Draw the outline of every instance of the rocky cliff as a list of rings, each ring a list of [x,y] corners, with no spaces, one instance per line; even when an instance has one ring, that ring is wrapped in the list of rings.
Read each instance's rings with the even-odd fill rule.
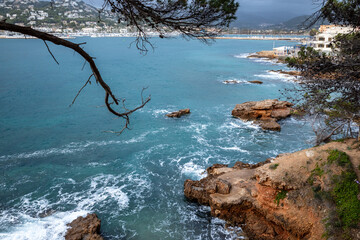
[[[184,191],[186,197],[201,204],[210,206],[212,215],[226,220],[231,224],[240,225],[250,239],[320,239],[324,238],[333,239],[360,239],[360,210],[359,191],[360,149],[359,142],[351,139],[343,142],[332,142],[325,145],[289,154],[284,154],[256,165],[252,165],[238,162],[232,167],[217,164],[207,169],[208,176],[200,181],[185,180]]]

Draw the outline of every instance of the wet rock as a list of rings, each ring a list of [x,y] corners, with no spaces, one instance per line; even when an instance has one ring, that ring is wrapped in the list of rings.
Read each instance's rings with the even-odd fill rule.
[[[190,109],[181,109],[181,110],[167,114],[166,116],[172,118],[179,118],[184,115],[190,114]]]
[[[48,209],[38,214],[39,217],[42,218],[43,218],[53,215],[56,211],[52,209]]]
[[[263,84],[263,82],[258,80],[254,80],[252,81],[248,81],[249,83],[258,84]]]
[[[241,81],[235,80],[226,80],[222,82],[225,84],[237,84],[241,83]]]
[[[280,131],[281,129],[281,128],[280,124],[277,123],[275,119],[267,119],[265,120],[259,120],[255,121],[255,124],[257,124],[264,130],[276,131]]]
[[[70,227],[66,233],[65,238],[65,240],[103,240],[103,239],[100,234],[101,221],[97,216],[96,214],[89,214],[85,217],[81,217],[81,216],[77,218],[69,224],[67,225]]]
[[[255,121],[255,123],[261,126],[265,130],[280,131],[281,127],[277,122],[278,120],[286,118],[290,116],[291,114],[293,104],[289,102],[285,101],[280,101],[276,99],[271,100],[255,101],[250,102],[246,102],[242,104],[237,104],[233,110],[232,115],[245,121]]]

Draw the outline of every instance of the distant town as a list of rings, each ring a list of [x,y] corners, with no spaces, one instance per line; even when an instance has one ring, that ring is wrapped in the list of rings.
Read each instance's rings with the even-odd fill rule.
[[[100,10],[82,1],[74,0],[56,0],[50,1],[28,0],[0,0],[0,21],[6,19],[7,22],[23,26],[30,26],[38,30],[54,34],[60,37],[69,38],[85,36],[98,37],[132,37],[136,36],[136,31],[133,27],[127,26],[125,22],[120,21],[119,17],[107,10]],[[236,27],[232,27],[222,32],[225,34],[265,35],[307,35],[309,30],[299,29],[241,29]],[[0,31],[0,38],[24,38],[24,36],[8,32]],[[149,28],[147,31],[148,35],[153,36],[158,35]],[[169,33],[169,35],[175,35],[178,33]]]

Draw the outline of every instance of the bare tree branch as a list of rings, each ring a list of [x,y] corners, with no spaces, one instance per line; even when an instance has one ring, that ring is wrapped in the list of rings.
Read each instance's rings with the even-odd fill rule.
[[[68,106],[70,107],[74,104],[77,98],[81,92],[86,86],[89,82],[91,84],[90,80],[92,76],[94,76],[94,74],[91,74],[87,81],[86,82],[81,89],[80,89],[70,105]]]
[[[56,63],[59,65],[59,63],[55,57],[52,53],[50,49],[45,40],[42,41],[44,42],[46,46],[48,51]]]
[[[110,106],[113,105],[109,102],[110,98],[117,105],[119,105],[119,102],[112,92],[110,88],[107,84],[103,79],[94,61],[94,58],[92,57],[79,46],[82,44],[77,44],[50,34],[36,30],[30,27],[26,27],[20,26],[13,24],[7,23],[4,21],[0,21],[0,30],[15,32],[35,37],[44,41],[47,46],[46,41],[72,49],[85,59],[89,64],[91,68],[92,72],[92,76],[96,77],[96,82],[99,83],[105,92],[105,104],[108,110],[113,114],[126,120],[124,128],[120,131],[121,133],[126,129],[128,129],[129,122],[129,115],[138,110],[142,108],[151,100],[150,95],[144,102],[143,99],[141,105],[131,110],[124,112],[119,112],[115,110]],[[78,93],[79,94],[89,81],[90,77],[89,79],[81,89]],[[48,49],[53,57],[52,52],[48,48]],[[76,99],[77,95],[74,100]]]

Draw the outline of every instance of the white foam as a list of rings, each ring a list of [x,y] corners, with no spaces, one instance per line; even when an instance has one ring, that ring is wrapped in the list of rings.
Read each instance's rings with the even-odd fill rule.
[[[103,207],[112,202],[117,202],[117,212],[127,207],[129,202],[129,197],[121,190],[127,185],[121,185],[119,177],[112,175],[102,175],[104,174],[97,176],[90,179],[90,184],[89,188],[79,192],[71,193],[62,193],[60,202],[67,204],[73,204],[77,206],[76,209],[90,211],[94,210],[94,205],[98,206]]]
[[[153,111],[152,114],[153,116],[158,117],[162,117],[166,115],[166,114],[171,112],[171,110],[167,109],[157,109]]]
[[[152,132],[146,132],[136,137],[132,138],[128,140],[118,141],[120,140],[98,141],[74,142],[70,143],[58,148],[54,148],[39,150],[33,152],[13,154],[11,155],[6,155],[0,156],[0,160],[18,159],[39,158],[47,157],[53,155],[59,155],[72,154],[84,151],[88,149],[88,148],[105,146],[109,145],[128,144],[141,142],[145,141],[145,138],[150,134],[155,134],[164,130],[166,128],[162,128]]]
[[[193,122],[188,126],[182,127],[181,128],[182,130],[193,133],[202,134],[205,130],[206,132],[207,128],[211,125],[209,124],[204,124]]]
[[[233,79],[230,79],[222,81],[222,83],[227,85],[238,84],[249,84],[249,82],[245,80]]]
[[[206,172],[204,168],[192,162],[186,162],[181,168],[181,172],[182,174],[187,176],[188,177],[197,178],[195,179],[200,179],[203,177],[204,177],[205,172]]]
[[[131,191],[132,187],[127,192],[135,198],[142,197],[138,194],[143,194],[143,190],[150,187],[145,180],[131,174],[124,177],[120,176],[108,175],[101,174],[78,183],[81,187],[81,190],[77,192],[63,192],[62,184],[75,184],[74,180],[70,178],[50,188],[58,192],[58,201],[50,203],[47,194],[37,199],[32,199],[36,192],[30,193],[23,196],[15,207],[6,211],[0,212],[0,222],[1,226],[12,226],[4,233],[0,233],[0,239],[13,240],[49,240],[53,240],[64,239],[64,235],[67,227],[66,225],[79,216],[85,216],[88,212],[100,211],[111,204],[113,207],[112,214],[116,215],[120,211],[128,207],[130,201],[128,195],[123,191],[130,183],[140,187],[136,187],[136,192]],[[62,212],[58,211],[51,215],[43,218],[37,217],[41,213],[51,210],[56,210],[59,205],[75,206],[72,210]]]
[[[248,56],[252,55],[249,53],[242,53],[240,54],[234,55],[235,59],[236,58],[244,59],[249,57]]]
[[[220,131],[222,129],[228,130],[227,129],[231,130],[236,129],[259,129],[261,128],[257,125],[253,124],[253,121],[249,121],[235,120],[237,121],[231,120],[233,121],[227,122],[223,124],[219,127]]]
[[[244,153],[249,153],[249,151],[245,150],[242,149],[236,146],[230,147],[223,147],[219,146],[219,148],[224,150],[231,151],[236,151]]]
[[[75,219],[80,216],[84,216],[89,212],[83,211],[74,211],[72,212],[59,212],[47,217],[43,218],[34,218],[24,214],[20,215],[21,223],[14,227],[10,228],[10,232],[6,233],[0,233],[0,239],[5,240],[60,240],[64,239],[64,236],[68,227],[67,224]]]
[[[289,81],[293,81],[297,78],[296,77],[286,74],[275,72],[269,71],[268,70],[266,74],[262,74],[256,75],[254,76],[267,79],[279,80],[289,82]]]

